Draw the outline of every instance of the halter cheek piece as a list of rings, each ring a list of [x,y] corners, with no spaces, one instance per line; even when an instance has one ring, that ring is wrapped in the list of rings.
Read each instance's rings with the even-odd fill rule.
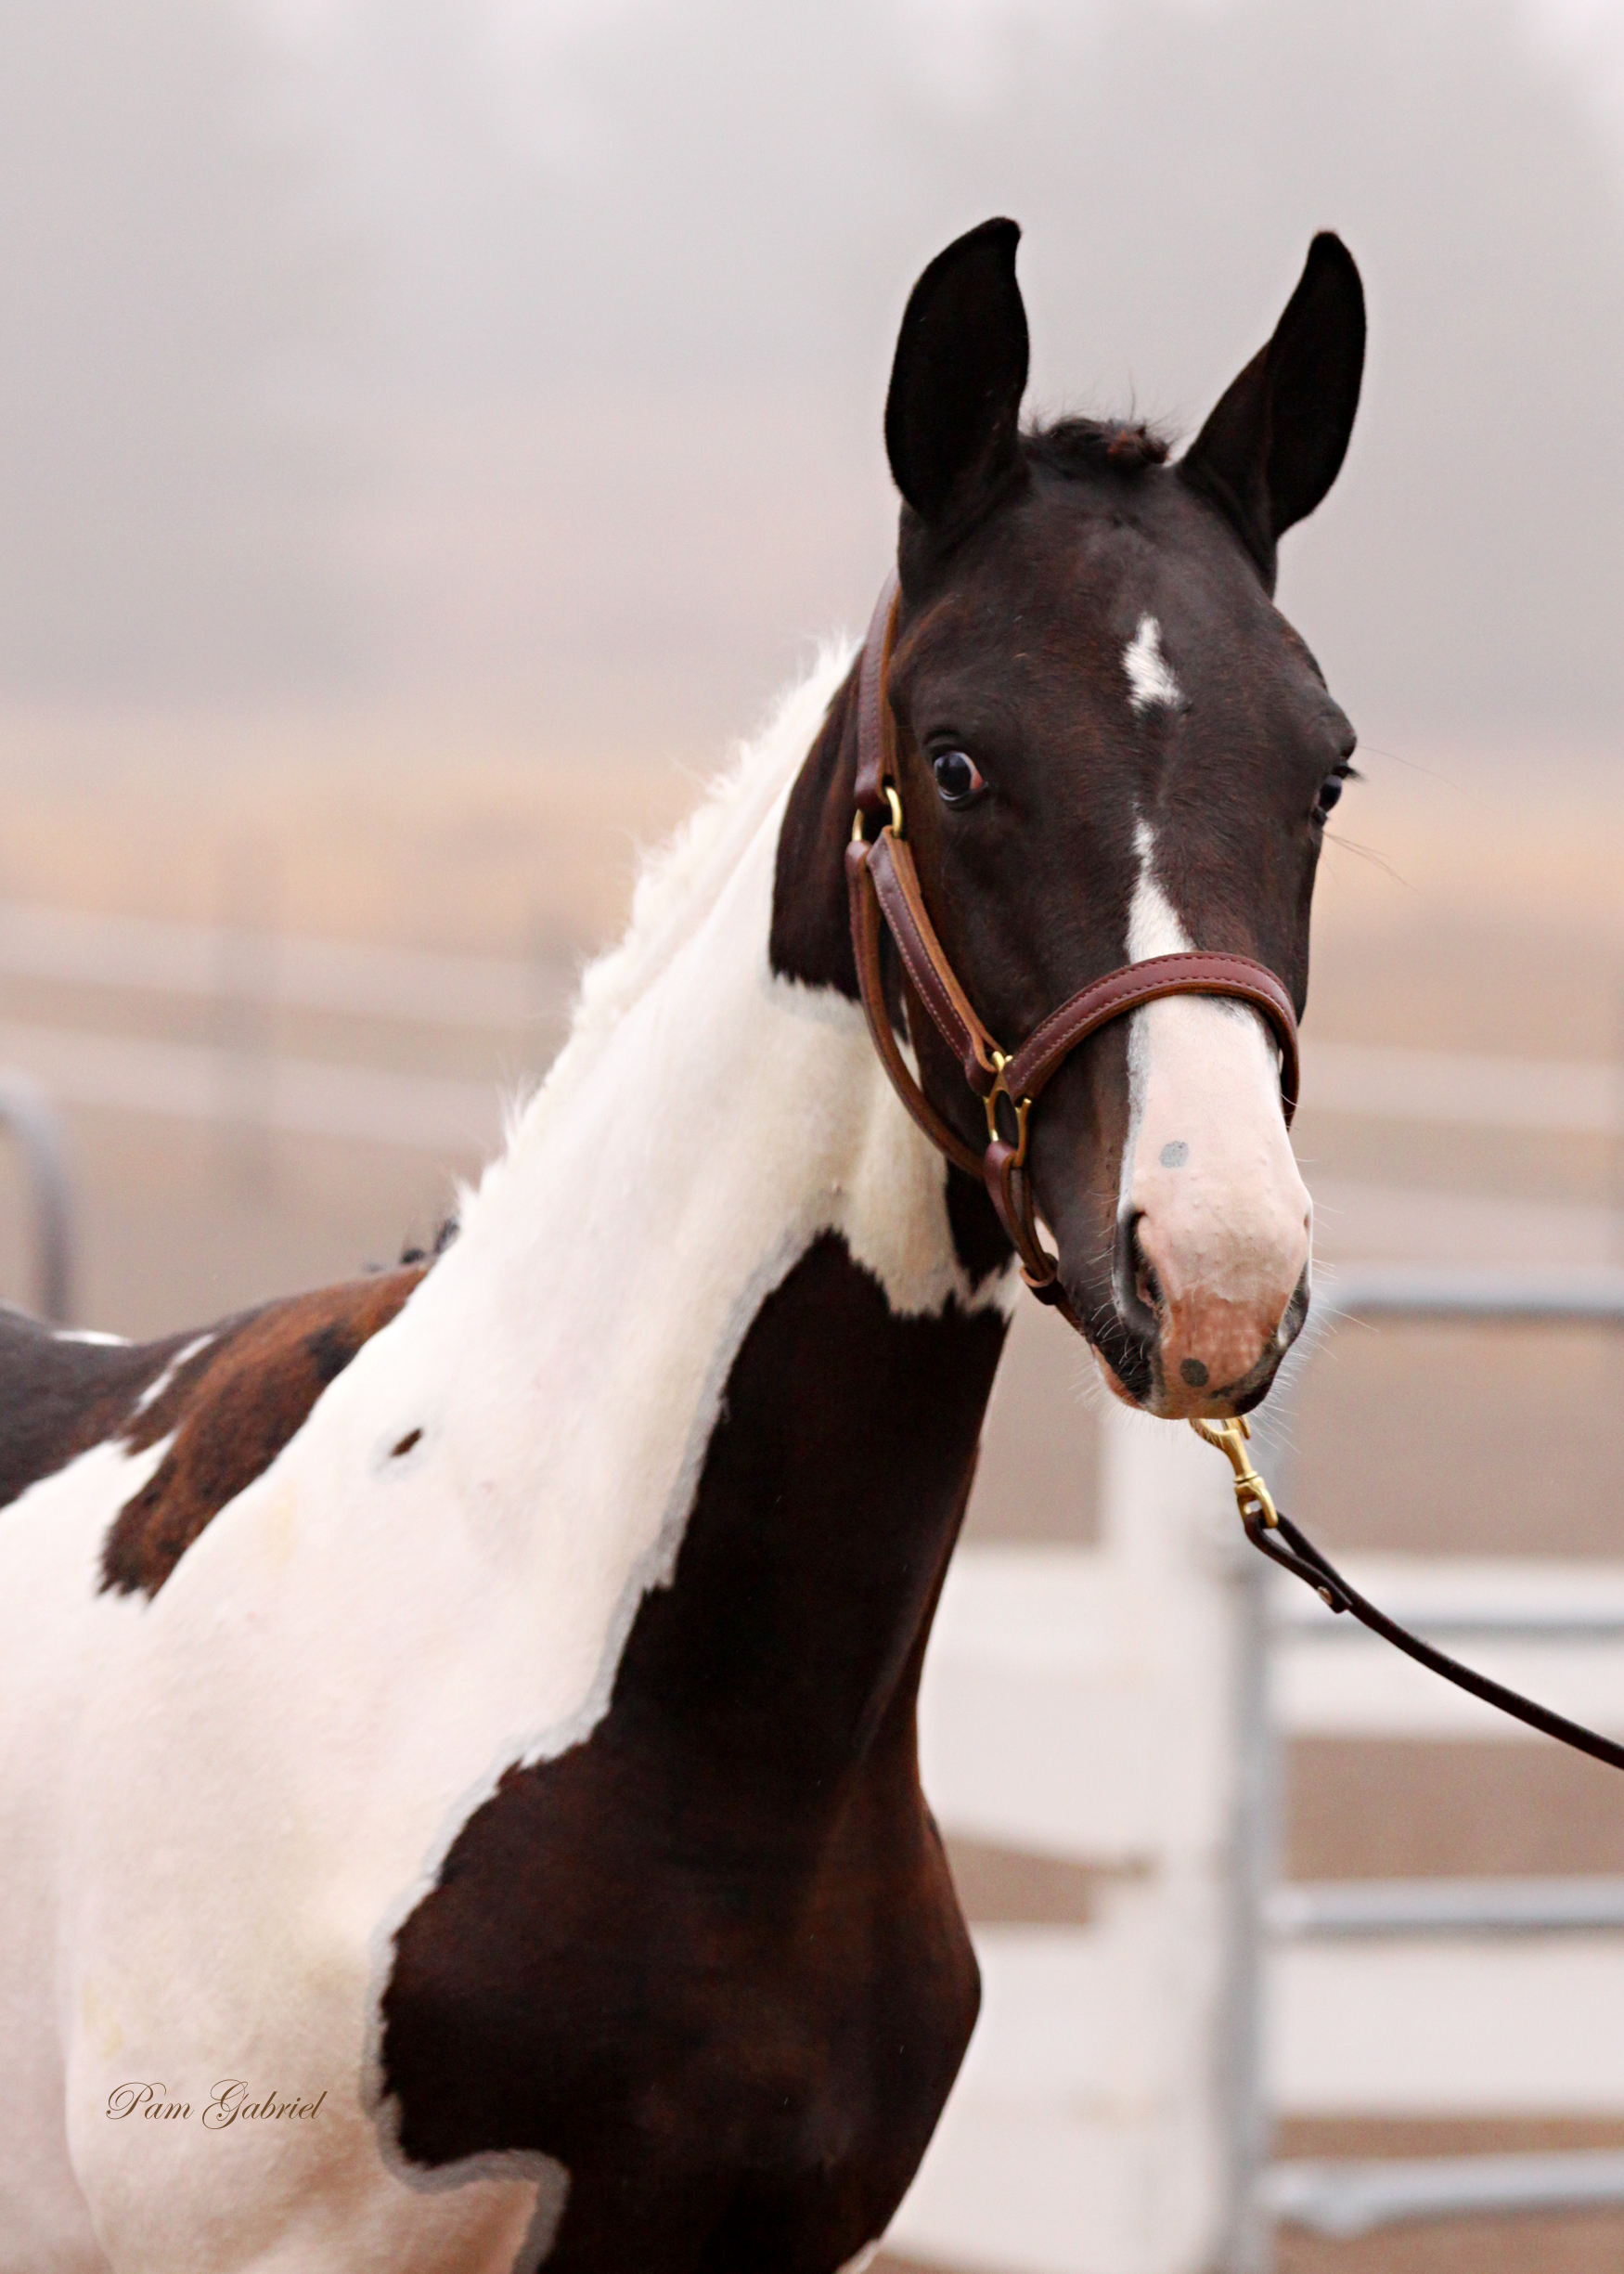
[[[922,1131],[954,1166],[983,1178],[1032,1292],[1086,1332],[1060,1283],[1057,1262],[1038,1239],[1026,1153],[1030,1114],[1047,1083],[1070,1053],[1103,1026],[1149,1001],[1179,993],[1225,996],[1250,1003],[1265,1015],[1280,1046],[1282,1106],[1289,1124],[1299,1087],[1295,1007],[1278,977],[1245,956],[1195,951],[1141,961],[1106,974],[1061,1004],[1010,1054],[998,1048],[957,978],[930,922],[905,830],[886,678],[898,604],[895,575],[883,590],[864,645],[859,679],[859,736],[854,829],[845,857],[854,951],[863,1004],[876,1050],[901,1101]],[[1430,1670],[1512,1717],[1614,1767],[1624,1768],[1624,1748],[1468,1668],[1398,1625],[1350,1584],[1299,1528],[1277,1508],[1245,1452],[1246,1422],[1239,1419],[1191,1425],[1230,1460],[1240,1518],[1252,1544],[1278,1566],[1312,1586],[1332,1611],[1347,1613]],[[888,926],[913,992],[952,1053],[986,1115],[987,1143],[983,1152],[966,1143],[926,1097],[902,1055],[884,997],[881,925]],[[1012,1119],[1014,1143],[999,1133],[999,1100]]]
[[[1070,1053],[1102,1027],[1148,1002],[1175,994],[1223,996],[1250,1003],[1264,1015],[1280,1048],[1282,1105],[1289,1125],[1298,1089],[1297,1029],[1293,1002],[1277,975],[1244,954],[1195,951],[1147,959],[1112,970],[1063,1002],[1011,1053],[999,1047],[958,980],[930,921],[906,833],[896,762],[895,725],[885,691],[899,597],[894,575],[881,594],[868,633],[860,665],[856,812],[846,864],[853,946],[862,1001],[875,1048],[901,1101],[924,1134],[955,1166],[983,1179],[1031,1291],[1084,1332],[1060,1280],[1057,1261],[1038,1240],[1026,1153],[1030,1115],[1044,1088]],[[883,926],[889,929],[912,991],[951,1052],[986,1116],[987,1142],[983,1151],[967,1144],[925,1095],[902,1055],[885,1000],[882,962]],[[1012,1143],[1000,1131],[999,1100],[1005,1101]]]

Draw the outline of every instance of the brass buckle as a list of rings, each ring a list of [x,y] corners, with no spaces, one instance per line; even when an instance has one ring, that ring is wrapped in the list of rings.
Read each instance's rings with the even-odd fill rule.
[[[1203,1441],[1221,1451],[1231,1463],[1237,1505],[1244,1525],[1260,1521],[1264,1528],[1271,1530],[1278,1528],[1279,1518],[1266,1484],[1251,1464],[1245,1446],[1250,1434],[1247,1422],[1243,1415],[1221,1421],[1192,1417],[1189,1424]]]
[[[1017,1136],[1014,1167],[1024,1166],[1027,1139],[1027,1119],[1031,1104],[1030,1098],[1016,1099],[1008,1088],[1005,1072],[1009,1062],[1005,1053],[995,1047],[990,1051],[994,1081],[983,1101],[986,1114],[989,1144],[1002,1142],[997,1118],[997,1104],[1000,1095],[1009,1099],[1016,1119]]]

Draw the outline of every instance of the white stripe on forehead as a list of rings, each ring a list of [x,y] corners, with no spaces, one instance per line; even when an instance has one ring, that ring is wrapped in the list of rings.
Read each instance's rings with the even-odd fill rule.
[[[1134,843],[1139,868],[1128,913],[1125,960],[1131,963],[1166,954],[1190,951],[1193,944],[1154,875],[1155,840],[1154,829],[1141,818],[1136,821]],[[1119,1210],[1128,1208],[1149,1069],[1151,1035],[1146,1005],[1129,1014],[1128,1049],[1129,1093],[1128,1123],[1120,1167]],[[1141,626],[1150,625],[1154,640],[1154,621],[1146,617]]]
[[[1193,944],[1154,874],[1155,835],[1150,824],[1141,818],[1136,821],[1134,842],[1139,872],[1129,910],[1126,949],[1128,962],[1133,963],[1166,954],[1191,951]]]
[[[1133,640],[1123,652],[1123,664],[1130,686],[1129,705],[1137,717],[1156,704],[1174,708],[1182,703],[1181,690],[1161,650],[1159,624],[1153,615],[1141,614]]]

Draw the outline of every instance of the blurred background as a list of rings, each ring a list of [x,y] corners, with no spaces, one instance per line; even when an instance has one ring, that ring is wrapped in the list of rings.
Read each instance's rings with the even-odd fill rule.
[[[893,539],[880,415],[896,324],[912,278],[945,240],[993,211],[1021,219],[1037,407],[1136,411],[1185,436],[1274,324],[1316,226],[1340,229],[1365,272],[1372,354],[1350,459],[1325,508],[1286,543],[1280,592],[1363,738],[1322,870],[1299,1147],[1317,1197],[1325,1295],[1291,1434],[1298,1498],[1333,1547],[1593,1560],[1624,1557],[1624,1367],[1611,1329],[1334,1325],[1334,1271],[1373,1260],[1584,1267],[1624,1261],[1624,7],[1605,0],[12,0],[0,29],[0,1051],[57,1109],[72,1186],[72,1315],[131,1335],[174,1328],[428,1242],[499,1126],[498,1099],[548,1064],[579,966],[623,921],[639,846],[662,837],[822,637],[862,627]],[[1316,1737],[1289,1747],[1282,1840],[1290,1876],[1624,1872],[1624,1790],[1552,1752],[1515,1745]],[[970,1529],[983,1546],[1084,1545],[1093,1537],[1096,1422],[1076,1348],[1023,1316]],[[1418,2225],[1343,2245],[1284,2232],[1282,2265],[1306,2269],[1598,2268],[1624,2263],[1624,2215]],[[1585,2112],[1287,2112],[1282,2138],[1320,2154],[1624,2142],[1624,2105]],[[965,1840],[955,1852],[971,1913],[996,1925],[1087,1917],[1083,1867]],[[39,1286],[22,1157],[0,1164],[0,1293],[32,1302]]]

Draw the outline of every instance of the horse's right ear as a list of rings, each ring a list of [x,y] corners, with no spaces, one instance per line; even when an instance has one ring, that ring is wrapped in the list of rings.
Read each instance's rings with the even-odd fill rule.
[[[1224,512],[1251,551],[1272,594],[1278,536],[1318,506],[1342,466],[1359,402],[1366,338],[1364,298],[1359,270],[1340,238],[1324,231],[1313,239],[1301,278],[1269,342],[1235,379],[1210,415],[1179,467],[1181,476]]]
[[[886,404],[885,440],[890,467],[904,498],[932,529],[946,532],[986,501],[1019,467],[1018,414],[1028,371],[1028,329],[1014,267],[1020,228],[1009,219],[991,219],[953,242],[929,265],[912,290],[902,321]]]

